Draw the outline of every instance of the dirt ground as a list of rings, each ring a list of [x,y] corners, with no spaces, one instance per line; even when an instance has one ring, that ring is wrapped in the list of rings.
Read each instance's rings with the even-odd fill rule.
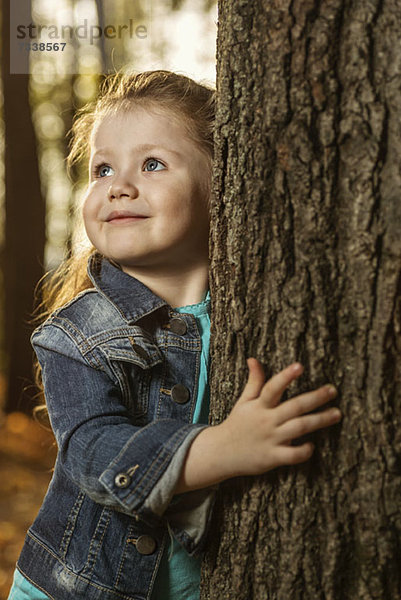
[[[34,519],[41,504],[51,477],[56,451],[53,437],[51,433],[32,419],[21,413],[15,412],[3,417],[0,422],[0,600],[6,600],[11,584],[15,565],[24,541],[26,531]]]

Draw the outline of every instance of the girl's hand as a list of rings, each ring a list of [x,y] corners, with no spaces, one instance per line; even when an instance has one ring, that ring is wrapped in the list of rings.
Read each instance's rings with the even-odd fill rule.
[[[336,408],[330,408],[320,412],[309,414],[335,397],[337,393],[333,386],[327,385],[279,404],[283,393],[290,383],[302,373],[303,369],[299,363],[292,364],[266,382],[262,365],[256,358],[249,358],[247,362],[249,370],[249,377],[242,394],[229,415],[221,424],[208,427],[201,431],[191,444],[174,493],[181,493],[196,489],[208,487],[235,476],[261,474],[281,465],[289,465],[303,462],[310,458],[314,449],[312,443],[306,443],[292,447],[291,442],[303,435],[339,422],[342,413]]]
[[[248,358],[247,362],[249,370],[249,377],[242,394],[226,420],[218,426],[225,439],[224,463],[226,469],[234,475],[251,475],[260,474],[281,465],[290,465],[303,462],[310,458],[314,448],[310,442],[295,446],[290,443],[299,437],[325,427],[338,423],[342,417],[338,408],[331,408],[312,414],[308,414],[334,398],[338,394],[333,385],[326,385],[318,389],[298,396],[279,404],[282,395],[290,383],[303,373],[302,365],[295,363],[278,373],[265,383],[265,375],[261,364],[256,358]]]

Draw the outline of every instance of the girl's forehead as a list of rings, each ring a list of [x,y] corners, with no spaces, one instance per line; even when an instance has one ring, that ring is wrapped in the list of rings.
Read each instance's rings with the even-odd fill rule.
[[[123,129],[127,127],[141,129],[154,124],[154,127],[167,126],[173,129],[181,129],[186,132],[185,122],[174,111],[158,107],[149,107],[135,106],[129,109],[108,111],[100,115],[95,119],[92,131],[92,136],[101,134],[109,130],[117,127]]]
[[[90,143],[92,149],[98,146],[120,144],[122,139],[133,140],[138,139],[154,144],[161,141],[168,141],[172,145],[194,143],[184,122],[174,111],[158,107],[146,107],[136,106],[128,110],[110,111],[98,116],[95,121],[91,132]]]

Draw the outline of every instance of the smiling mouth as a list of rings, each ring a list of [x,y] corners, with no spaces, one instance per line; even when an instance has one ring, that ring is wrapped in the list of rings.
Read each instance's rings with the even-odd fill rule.
[[[133,217],[126,216],[128,217],[116,217],[107,220],[107,223],[112,224],[121,224],[134,222],[138,221],[142,221],[148,217],[132,216]]]
[[[143,220],[147,218],[146,216],[142,215],[138,215],[123,211],[114,211],[107,217],[106,222],[112,224],[121,224],[130,223]]]

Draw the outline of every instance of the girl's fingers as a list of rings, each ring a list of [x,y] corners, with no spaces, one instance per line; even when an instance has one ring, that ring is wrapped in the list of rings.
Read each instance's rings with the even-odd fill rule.
[[[298,464],[306,461],[312,456],[314,449],[314,445],[311,443],[307,443],[297,446],[280,446],[277,450],[277,466]]]
[[[303,368],[300,363],[294,363],[283,370],[267,381],[262,390],[260,397],[267,407],[272,408],[276,406],[285,390],[292,381],[302,374]]]
[[[277,439],[280,444],[291,441],[317,430],[323,428],[336,424],[341,420],[341,412],[336,408],[331,408],[321,412],[292,419],[283,424],[278,428],[276,433]]]
[[[331,385],[326,385],[316,390],[300,395],[281,404],[276,411],[277,424],[279,425],[297,417],[310,412],[323,405],[338,395],[335,387]]]
[[[265,382],[265,375],[262,364],[255,358],[248,358],[247,361],[248,368],[249,370],[248,379],[241,396],[240,400],[244,400],[246,401],[257,398],[260,394],[262,388]]]

